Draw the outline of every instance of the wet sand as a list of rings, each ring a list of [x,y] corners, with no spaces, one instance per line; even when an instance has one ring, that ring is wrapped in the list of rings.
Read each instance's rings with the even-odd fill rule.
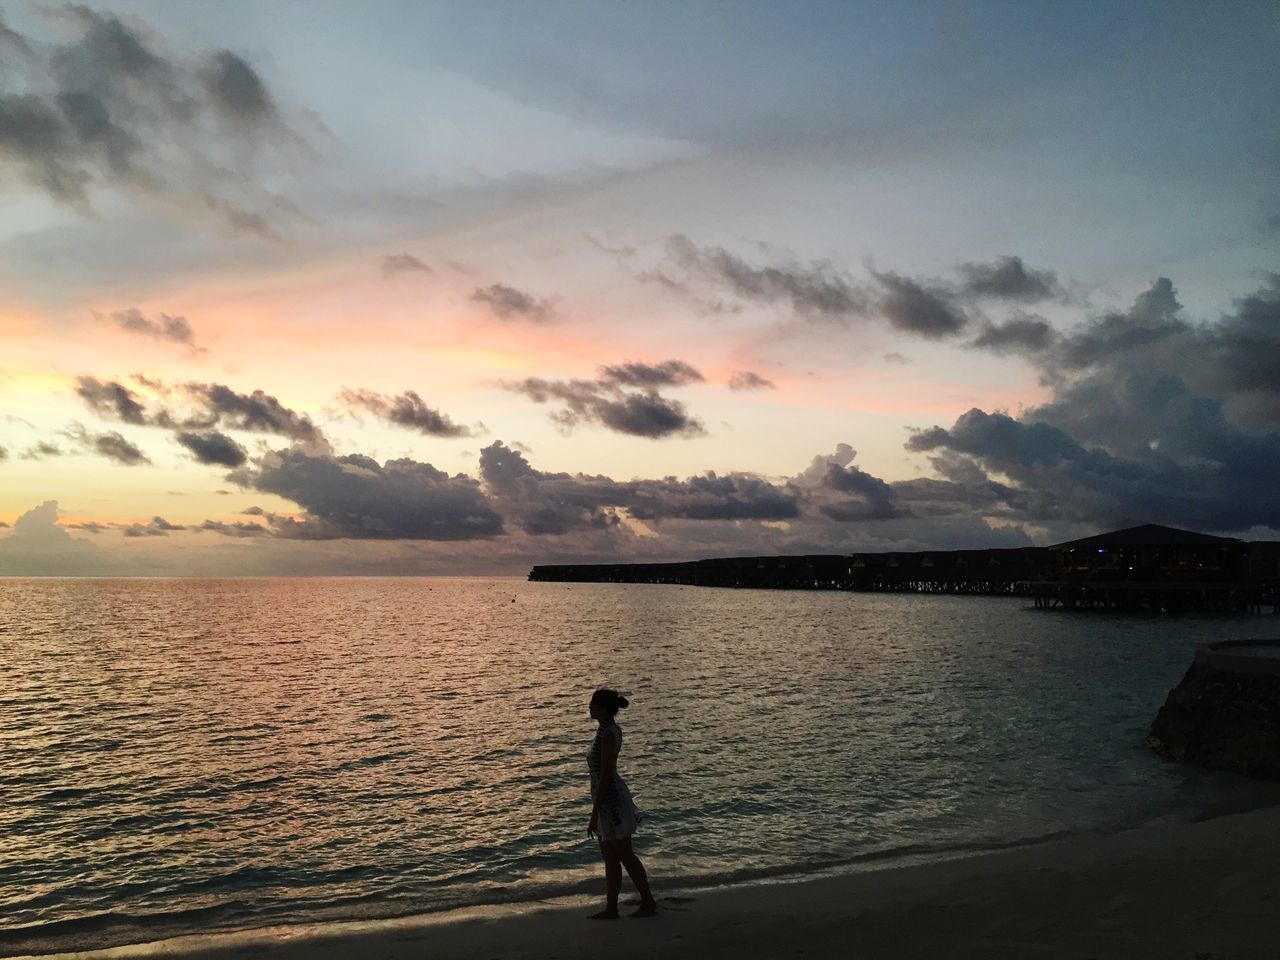
[[[1111,835],[1089,835],[975,857],[833,877],[697,892],[660,901],[661,915],[647,920],[590,921],[585,918],[598,904],[532,906],[523,911],[481,910],[380,922],[197,938],[78,954],[82,957],[166,956],[188,960],[380,960],[398,958],[650,958],[734,957],[740,960],[801,956],[949,960],[964,958],[1114,958],[1128,960],[1280,959],[1280,806],[1190,823],[1146,827]],[[658,894],[662,897],[660,863],[651,865]],[[624,881],[624,901],[631,896],[629,881]]]

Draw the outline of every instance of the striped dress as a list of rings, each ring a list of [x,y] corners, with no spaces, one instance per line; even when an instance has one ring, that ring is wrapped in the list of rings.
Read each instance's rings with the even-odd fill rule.
[[[616,770],[611,783],[600,800],[597,830],[601,839],[610,840],[630,837],[634,832],[640,820],[628,787]],[[587,763],[590,774],[592,803],[598,799],[602,759],[601,755],[603,738],[607,736],[616,737],[620,753],[622,741],[622,732],[617,723],[601,724],[587,754]]]

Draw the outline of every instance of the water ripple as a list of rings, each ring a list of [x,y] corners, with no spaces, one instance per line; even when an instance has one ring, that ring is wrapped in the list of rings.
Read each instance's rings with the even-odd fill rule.
[[[584,703],[596,685],[620,685],[631,697],[622,765],[646,819],[637,844],[660,883],[732,881],[1118,825],[1201,806],[1235,794],[1234,781],[1160,764],[1141,747],[1147,723],[1188,662],[1191,642],[1243,631],[1241,621],[1052,617],[1002,599],[783,593],[470,580],[67,580],[0,580],[0,838],[0,954],[70,949],[222,927],[385,915],[599,888],[598,853],[586,838],[585,752],[593,731]]]

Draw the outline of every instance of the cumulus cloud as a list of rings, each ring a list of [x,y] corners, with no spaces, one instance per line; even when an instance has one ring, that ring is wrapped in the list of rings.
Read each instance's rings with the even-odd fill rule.
[[[839,443],[833,455],[820,455],[814,458],[809,467],[795,479],[794,485],[805,493],[806,502],[822,516],[840,523],[865,520],[882,520],[908,515],[908,511],[899,506],[893,485],[864,471],[853,463],[857,453],[848,443]]]
[[[247,459],[247,450],[231,437],[216,431],[209,431],[201,433],[182,431],[175,434],[175,439],[192,454],[196,461],[204,464],[237,467],[243,465]]]
[[[523,319],[538,323],[549,321],[555,316],[553,303],[547,299],[539,299],[528,293],[501,283],[496,283],[474,290],[470,299],[474,302],[486,304],[499,319],[510,320]]]
[[[445,414],[428,406],[416,392],[408,390],[394,397],[363,389],[341,391],[339,398],[349,409],[366,411],[393,424],[414,430],[425,435],[441,437],[463,437],[472,435],[471,428],[455,423]]]
[[[186,317],[160,313],[155,319],[146,317],[135,307],[111,313],[110,318],[122,331],[184,346],[194,353],[203,353],[205,349],[196,344],[194,331]]]
[[[76,575],[100,572],[100,556],[94,545],[81,538],[74,537],[58,524],[59,509],[57,500],[48,500],[22,514],[14,523],[11,532],[0,540],[0,574],[41,576],[46,575]]]
[[[1059,334],[1035,317],[1020,317],[985,331],[972,345],[1005,352],[1015,349],[1035,362],[1053,397],[1017,417],[972,410],[949,428],[934,428],[914,436],[910,448],[966,458],[992,474],[1009,477],[1033,515],[1065,517],[1117,525],[1155,520],[1207,530],[1234,531],[1278,524],[1280,513],[1274,492],[1280,479],[1280,320],[1280,276],[1269,274],[1259,289],[1235,300],[1232,309],[1215,321],[1195,321],[1186,315],[1170,278],[1158,278],[1125,309],[1107,311]]]
[[[480,474],[486,490],[518,527],[531,535],[563,534],[575,531],[606,529],[619,524],[619,510],[624,510],[633,518],[648,521],[679,519],[704,521],[751,520],[782,520],[798,516],[797,498],[793,492],[750,474],[718,475],[712,472],[682,480],[671,478],[618,481],[602,476],[537,471],[522,454],[497,440],[480,453]]]
[[[1124,526],[1153,521],[1213,531],[1235,531],[1257,526],[1280,527],[1280,503],[1273,494],[1280,482],[1280,430],[1249,435],[1227,423],[1221,402],[1192,392],[1180,377],[1156,371],[1114,367],[1106,374],[1061,387],[1052,402],[1030,410],[1019,418],[974,409],[961,416],[950,428],[934,427],[911,436],[907,448],[917,451],[944,451],[964,457],[987,473],[1007,477],[1020,492],[1028,516],[1107,526]]]
[[[418,257],[407,253],[401,253],[384,256],[381,260],[380,266],[383,276],[388,277],[408,273],[416,273],[429,274],[433,272],[432,268]]]
[[[776,384],[764,377],[752,371],[739,371],[732,374],[729,379],[728,384],[730,390],[737,391],[765,389],[776,389]]]
[[[255,466],[242,468],[231,477],[242,486],[283,497],[301,506],[307,512],[302,519],[278,518],[273,527],[277,536],[300,539],[413,539],[445,541],[483,539],[503,532],[502,517],[490,506],[476,481],[463,475],[450,476],[431,465],[409,459],[390,460],[383,464],[362,455],[314,456],[296,449],[271,452]]]
[[[267,219],[288,206],[243,174],[245,156],[296,143],[261,76],[239,55],[225,49],[194,55],[171,52],[156,34],[135,18],[125,19],[77,5],[60,8],[55,16],[73,37],[65,42],[48,43],[4,29],[5,43],[22,53],[0,77],[0,168],[36,187],[55,200],[87,212],[95,189],[142,192],[218,212],[232,229],[271,234]]]

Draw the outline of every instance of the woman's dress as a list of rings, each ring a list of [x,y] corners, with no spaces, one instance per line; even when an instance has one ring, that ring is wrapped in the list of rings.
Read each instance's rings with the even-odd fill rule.
[[[602,759],[603,738],[610,736],[616,737],[619,753],[622,745],[622,730],[616,723],[601,724],[586,757],[591,781],[591,795],[594,804],[599,799],[597,831],[601,839],[610,840],[628,838],[633,834],[640,820],[628,787],[616,769],[611,784],[605,789],[603,797],[599,796]]]

